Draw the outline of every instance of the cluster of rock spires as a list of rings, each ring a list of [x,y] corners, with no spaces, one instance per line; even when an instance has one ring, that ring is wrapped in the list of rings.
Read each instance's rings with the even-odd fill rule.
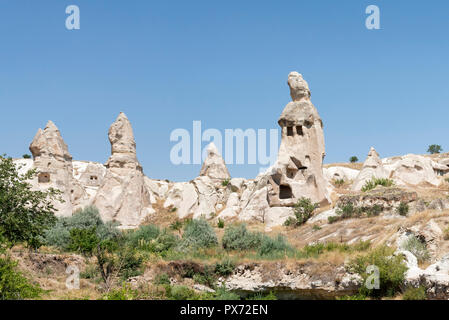
[[[191,181],[177,183],[151,179],[145,176],[137,157],[135,140],[131,124],[125,114],[121,113],[109,129],[109,138],[111,145],[111,155],[105,165],[92,162],[74,161],[57,127],[50,120],[44,130],[39,129],[30,146],[34,160],[21,159],[16,161],[26,164],[24,170],[33,167],[38,169],[38,176],[32,183],[36,188],[45,189],[52,187],[61,190],[64,203],[57,203],[58,216],[70,216],[78,209],[95,204],[105,221],[118,221],[123,228],[136,228],[148,217],[157,213],[158,208],[176,208],[177,217],[237,219],[243,221],[257,220],[269,227],[282,224],[293,212],[293,207],[300,197],[306,197],[322,205],[329,204],[333,188],[330,182],[335,179],[354,180],[352,190],[360,190],[367,180],[373,177],[394,179],[400,185],[415,185],[423,183],[438,185],[443,180],[440,176],[449,172],[448,163],[438,163],[426,157],[413,155],[381,160],[377,152],[372,147],[361,171],[342,167],[323,168],[325,148],[322,120],[310,99],[311,95],[308,84],[299,73],[293,72],[287,77],[292,100],[284,109],[278,122],[282,130],[282,139],[276,163],[264,173],[251,180],[240,178],[231,178],[223,158],[212,143],[208,148],[208,154],[198,177]]]

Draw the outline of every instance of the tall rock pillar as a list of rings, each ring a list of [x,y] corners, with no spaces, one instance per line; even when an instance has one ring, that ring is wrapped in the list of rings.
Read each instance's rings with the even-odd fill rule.
[[[278,122],[282,130],[282,138],[277,161],[271,170],[270,181],[272,188],[268,195],[270,206],[292,206],[302,197],[306,197],[315,202],[323,205],[329,203],[322,167],[325,151],[323,128],[323,123],[316,109],[310,100],[311,94],[307,83],[299,73],[293,72],[288,75],[288,83],[290,90],[292,102],[288,103],[281,115]]]
[[[124,113],[120,113],[117,119],[111,126],[108,134],[111,145],[111,155],[105,165],[107,169],[106,175],[102,185],[98,191],[93,203],[99,210],[103,220],[119,222],[123,228],[134,228],[140,225],[148,215],[155,212],[150,203],[150,195],[145,185],[142,167],[137,159],[136,152],[136,145],[131,124]]]

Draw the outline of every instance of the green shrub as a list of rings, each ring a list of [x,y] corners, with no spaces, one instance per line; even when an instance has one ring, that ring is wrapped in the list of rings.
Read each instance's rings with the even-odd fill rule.
[[[17,263],[13,261],[8,257],[2,258],[0,256],[0,300],[15,300],[34,299],[38,298],[43,291],[39,286],[31,283],[21,272],[17,270]]]
[[[352,163],[355,163],[359,161],[358,157],[354,156],[353,155],[350,159],[351,164]]]
[[[341,219],[349,219],[360,215],[361,214],[361,210],[353,205],[353,203],[349,202],[343,205],[339,205],[339,206],[336,210],[337,216],[338,214]]]
[[[31,155],[27,154],[25,154],[21,157],[23,157],[23,159],[31,159],[32,158]]]
[[[154,284],[159,285],[169,285],[171,284],[169,275],[166,273],[161,273],[156,276],[154,280]]]
[[[374,205],[369,207],[367,207],[361,208],[361,211],[365,213],[368,217],[377,216],[385,209],[383,207],[377,204]]]
[[[94,279],[98,278],[99,274],[99,271],[97,266],[95,265],[87,265],[84,271],[80,272],[80,278],[85,279]]]
[[[96,231],[96,226],[86,229],[81,229],[75,228],[70,230],[70,236],[69,243],[67,249],[71,251],[78,252],[84,255],[89,256],[93,253],[94,250],[98,245],[100,241]]]
[[[410,287],[406,289],[402,297],[403,300],[426,300],[427,298],[426,290],[425,287],[420,287],[416,288],[412,287]]]
[[[217,289],[214,295],[214,299],[217,300],[221,300],[225,301],[226,300],[230,301],[233,300],[233,301],[240,300],[240,296],[236,294],[229,291],[223,286],[218,288]]]
[[[367,181],[363,187],[362,188],[362,192],[366,192],[373,189],[379,185],[386,187],[390,187],[394,185],[394,184],[393,180],[384,178],[374,178],[374,176],[371,180]]]
[[[224,179],[222,182],[222,186],[225,187],[227,187],[229,185],[230,181],[230,179]]]
[[[277,296],[273,293],[275,292],[271,292],[267,294],[262,293],[258,293],[254,295],[248,297],[246,300],[253,300],[264,301],[273,300],[277,300]]]
[[[404,203],[406,202],[401,202],[397,209],[397,213],[402,216],[407,216],[408,212],[409,212],[409,208],[408,204]]]
[[[328,223],[331,224],[332,224],[340,220],[341,219],[337,216],[329,216],[328,219]]]
[[[261,234],[248,231],[245,224],[241,224],[239,225],[232,225],[226,228],[224,235],[222,239],[222,245],[224,249],[229,250],[249,250],[258,248],[260,246],[262,238]]]
[[[358,273],[363,279],[363,284],[360,290],[360,294],[376,298],[385,297],[392,297],[399,291],[404,281],[407,268],[402,255],[394,255],[395,249],[385,246],[381,246],[372,250],[368,254],[359,256],[350,261],[348,268],[350,272]],[[376,266],[379,270],[380,289],[368,289],[366,286],[366,281],[371,274],[366,273],[367,267],[371,265]]]
[[[129,285],[124,285],[120,288],[112,289],[107,293],[102,296],[102,300],[134,300],[137,298],[138,294],[137,290],[132,289]]]
[[[126,235],[126,239],[127,245],[129,245],[134,247],[138,247],[142,245],[142,243],[147,243],[157,238],[161,234],[160,230],[157,226],[151,225],[140,226],[137,230],[129,231]]]
[[[188,287],[184,286],[173,286],[171,287],[167,287],[167,295],[169,299],[176,300],[197,300],[199,299],[199,295],[195,293],[196,292],[192,289]]]
[[[313,225],[312,230],[314,231],[318,231],[322,229],[319,225]]]
[[[183,236],[181,245],[184,247],[197,248],[209,248],[218,245],[218,240],[214,230],[206,220],[201,219],[199,220],[193,220],[186,225]]]
[[[427,249],[426,244],[419,239],[415,236],[410,236],[402,245],[403,249],[408,251],[412,253],[418,260],[419,262],[423,262],[427,261],[430,257],[430,255]]]
[[[117,257],[119,265],[119,275],[123,281],[133,277],[143,274],[142,266],[143,262],[143,257],[136,252],[135,248],[125,247],[120,248],[118,252]]]
[[[224,220],[220,219],[219,218],[217,225],[218,228],[223,229],[225,225],[225,224]]]
[[[271,238],[265,235],[262,239],[260,247],[258,251],[258,255],[262,257],[284,254],[288,252],[292,252],[293,248],[288,244],[286,240],[283,236],[279,234],[276,238]]]
[[[344,185],[345,184],[345,180],[343,179],[335,179],[333,182],[334,185],[338,187],[340,187]]]
[[[294,213],[295,217],[290,217],[285,221],[284,225],[286,226],[290,226],[297,227],[303,225],[312,216],[316,208],[318,208],[318,204],[313,204],[311,200],[303,197],[303,198],[299,199],[297,203],[295,205]]]
[[[112,222],[104,223],[101,218],[97,208],[91,206],[78,211],[71,217],[65,217],[59,218],[54,227],[49,230],[45,233],[45,241],[47,245],[58,247],[67,251],[70,244],[70,237],[71,239],[70,231],[73,229],[80,229],[78,230],[89,229],[95,227],[96,233],[100,241],[113,239],[121,236],[121,232],[117,228],[118,224]]]
[[[178,231],[182,230],[183,225],[182,221],[178,220],[177,220],[172,223],[171,222],[170,228],[171,230]]]
[[[218,261],[215,265],[214,272],[219,275],[222,276],[226,276],[230,275],[234,272],[235,268],[235,263],[231,259],[227,258],[219,262]]]

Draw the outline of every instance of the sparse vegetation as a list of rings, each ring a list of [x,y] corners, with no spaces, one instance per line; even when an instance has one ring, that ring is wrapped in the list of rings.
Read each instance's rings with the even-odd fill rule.
[[[446,228],[443,233],[444,237],[444,240],[449,240],[449,228]]]
[[[409,212],[409,205],[407,203],[403,202],[401,202],[397,209],[397,213],[402,216],[407,216],[407,215]]]
[[[224,235],[222,239],[222,245],[225,250],[248,250],[255,249],[259,247],[261,242],[261,236],[260,234],[248,231],[245,224],[240,224],[238,225],[232,225],[226,228]]]
[[[313,204],[311,200],[307,198],[300,198],[296,205],[295,204],[294,213],[295,217],[290,217],[285,221],[284,225],[287,226],[297,227],[302,225],[308,221],[312,216],[314,211],[318,208],[318,204]]]
[[[427,296],[425,287],[420,287],[414,288],[416,287],[410,287],[406,289],[402,297],[403,300],[426,300],[427,298]]]
[[[346,183],[344,179],[335,179],[334,181],[333,179],[333,184],[337,187],[341,187],[345,185],[345,183]]]
[[[371,190],[375,188],[380,185],[381,186],[386,187],[390,187],[394,185],[394,184],[393,180],[385,178],[374,178],[374,176],[371,180],[367,181],[363,187],[362,188],[362,192],[366,192]]]
[[[230,179],[224,179],[222,182],[222,186],[225,187],[227,187],[229,185],[230,181]]]
[[[399,292],[405,278],[407,267],[403,260],[404,259],[402,255],[394,255],[395,249],[385,246],[380,246],[363,255],[359,255],[350,262],[348,267],[349,271],[362,275],[364,285],[365,284],[372,273],[367,273],[367,266],[376,266],[379,271],[379,289],[374,288],[370,289],[366,286],[362,285],[360,289],[360,294],[374,298],[388,297],[392,297]]]
[[[185,227],[183,235],[182,240],[181,246],[185,248],[207,248],[212,247],[218,245],[218,240],[214,230],[210,224],[204,219],[198,220],[193,220],[188,223]]]
[[[225,227],[225,223],[223,219],[219,219],[217,225],[218,228],[223,229]]]
[[[419,239],[415,236],[410,236],[402,245],[404,249],[411,252],[418,260],[420,263],[427,261],[430,257],[426,244]]]

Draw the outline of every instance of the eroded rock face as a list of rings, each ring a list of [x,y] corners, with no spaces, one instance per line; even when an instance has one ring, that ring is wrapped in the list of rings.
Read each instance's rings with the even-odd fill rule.
[[[412,185],[429,184],[435,186],[441,185],[443,179],[439,177],[444,175],[448,168],[426,157],[418,155],[411,154],[401,157],[397,160],[392,160],[386,161],[385,168],[390,171],[391,178],[399,185]]]
[[[208,155],[203,164],[202,168],[200,172],[200,176],[206,176],[212,179],[218,179],[223,180],[230,179],[230,175],[225,163],[224,159],[222,157],[219,153],[217,148],[214,143],[210,143],[207,149]]]
[[[288,104],[282,113],[278,122],[282,129],[282,138],[277,161],[273,167],[266,173],[270,178],[270,191],[268,197],[270,206],[292,206],[302,197],[307,197],[318,203],[325,204],[329,203],[323,172],[322,164],[325,153],[323,126],[322,121],[316,109],[310,100],[310,91],[307,83],[298,72],[292,72],[287,79],[293,101]]]
[[[111,126],[109,130],[109,139],[111,143],[111,155],[106,164],[107,171],[102,184],[97,193],[93,203],[99,210],[102,217],[105,221],[116,221],[120,223],[123,228],[134,228],[140,225],[147,216],[155,212],[151,204],[151,196],[147,188],[141,166],[137,159],[136,152],[136,146],[131,125],[128,119],[124,113],[120,113],[117,119]]]
[[[74,210],[74,205],[85,196],[84,190],[81,186],[73,177],[72,157],[69,152],[68,148],[61,135],[59,130],[53,122],[49,121],[44,130],[39,129],[32,142],[29,148],[33,156],[34,161],[34,165],[38,173],[36,178],[31,182],[33,186],[42,190],[46,190],[50,188],[58,189],[62,192],[61,196],[63,203],[56,201],[54,206],[57,210],[56,215],[61,216],[71,216]]]
[[[312,263],[287,267],[278,262],[270,265],[266,264],[259,264],[255,263],[238,266],[233,275],[222,281],[227,289],[244,296],[256,293],[263,293],[276,292],[278,299],[333,299],[338,296],[351,295],[356,293],[362,282],[361,277],[355,274],[348,274],[343,266],[329,266],[326,268],[320,267]],[[315,271],[320,268],[320,272]]]
[[[402,254],[405,258],[408,269],[407,274],[406,272],[404,287],[425,287],[428,299],[438,299],[445,300],[449,299],[449,255],[445,255],[437,262],[424,269],[419,268],[416,257],[410,251],[399,251],[395,254]]]
[[[367,158],[364,163],[362,169],[357,176],[352,186],[352,190],[356,191],[360,191],[363,187],[365,183],[373,178],[388,178],[388,173],[385,169],[377,151],[372,147],[369,152]]]

